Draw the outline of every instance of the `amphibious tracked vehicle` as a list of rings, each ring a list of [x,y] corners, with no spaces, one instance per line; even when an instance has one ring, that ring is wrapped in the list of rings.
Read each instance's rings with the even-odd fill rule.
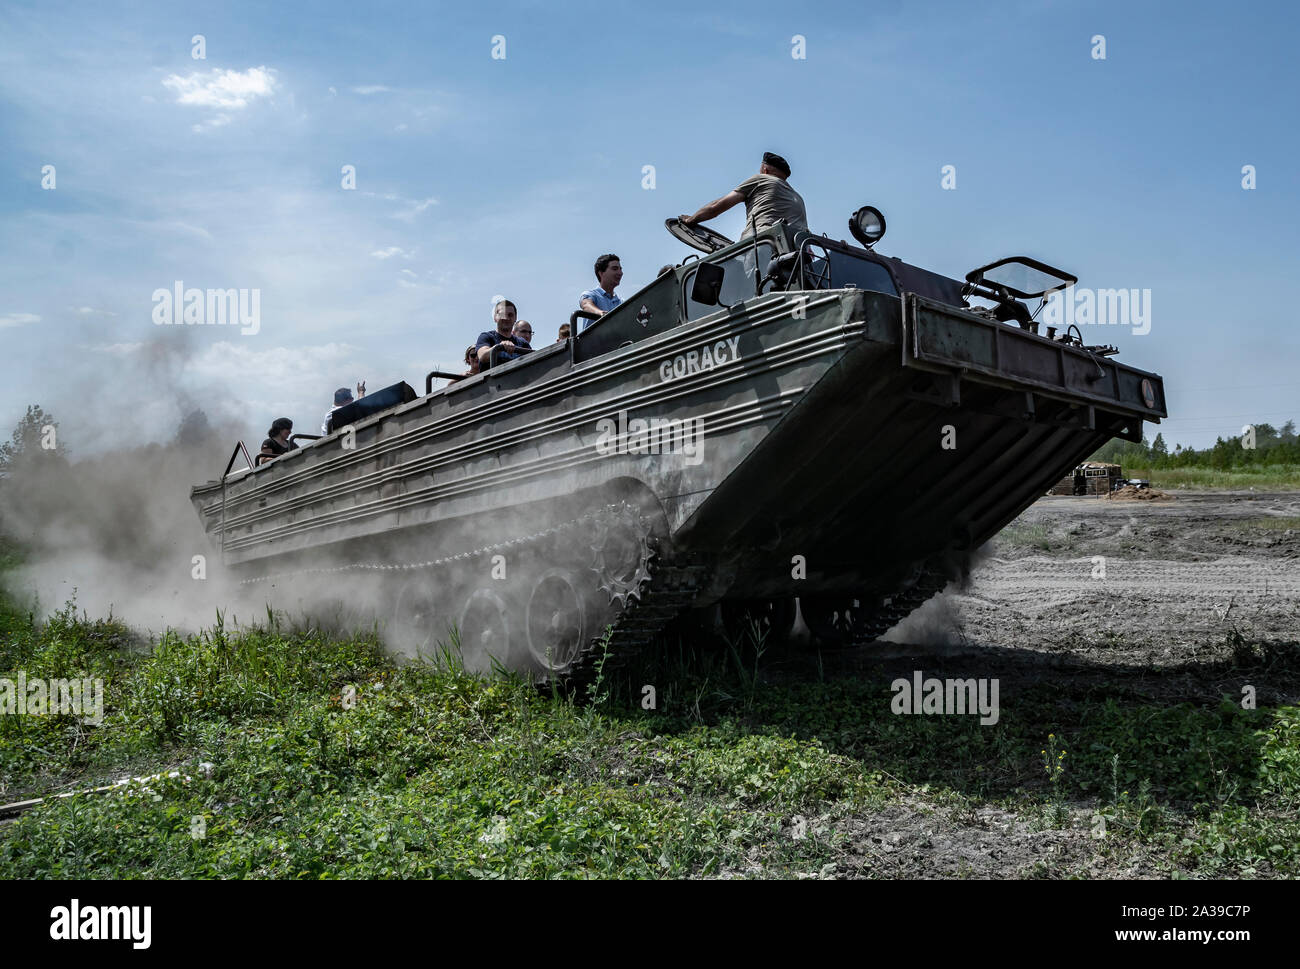
[[[849,220],[857,245],[776,225],[737,241],[668,219],[668,231],[700,251],[564,341],[435,389],[436,372],[426,377],[423,395],[402,382],[335,414],[332,433],[259,467],[231,470],[241,444],[220,478],[192,489],[192,500],[223,561],[250,585],[295,580],[344,589],[352,574],[374,576],[387,637],[407,650],[425,650],[458,635],[462,651],[546,678],[573,675],[599,654],[627,653],[685,611],[717,607],[728,621],[754,615],[777,638],[790,630],[798,609],[815,643],[842,645],[870,642],[961,573],[968,556],[1113,435],[1139,441],[1143,422],[1167,416],[1162,379],[1114,360],[1114,346],[1086,346],[1080,334],[1040,330],[1027,304],[1075,282],[1075,278],[1024,256],[998,260],[959,281],[875,252],[885,218],[867,205]]]

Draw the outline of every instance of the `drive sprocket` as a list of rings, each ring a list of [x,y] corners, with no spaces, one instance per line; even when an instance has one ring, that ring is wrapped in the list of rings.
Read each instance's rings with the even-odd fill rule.
[[[650,577],[650,562],[655,553],[650,541],[650,527],[636,507],[625,502],[615,505],[608,505],[598,512],[593,527],[590,545],[593,553],[591,568],[596,574],[598,587],[619,610],[626,609],[631,600],[639,600],[642,587]]]

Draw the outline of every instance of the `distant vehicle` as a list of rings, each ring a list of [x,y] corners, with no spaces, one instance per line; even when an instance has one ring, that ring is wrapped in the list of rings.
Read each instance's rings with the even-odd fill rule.
[[[1088,461],[1079,464],[1075,469],[1060,480],[1048,493],[1058,495],[1072,495],[1076,496],[1093,495],[1103,496],[1123,485],[1122,468],[1119,464]]]
[[[578,675],[598,655],[624,653],[646,642],[686,610],[717,609],[729,629],[749,615],[778,639],[791,629],[798,608],[819,645],[869,643],[961,573],[968,556],[1112,436],[1140,441],[1144,422],[1167,416],[1161,377],[1117,362],[1113,346],[1085,346],[1076,332],[1041,334],[1026,303],[1074,283],[1074,277],[1024,256],[1001,259],[956,280],[874,251],[886,227],[880,211],[865,205],[849,219],[857,245],[776,225],[738,241],[668,219],[669,232],[700,251],[567,340],[435,390],[429,373],[422,395],[403,383],[388,389],[378,412],[341,415],[350,422],[259,468],[232,470],[238,447],[221,477],[192,489],[193,503],[225,563],[249,584],[298,579],[347,594],[359,576],[377,577],[387,637],[410,650],[428,649],[456,627],[463,648],[543,678]]]

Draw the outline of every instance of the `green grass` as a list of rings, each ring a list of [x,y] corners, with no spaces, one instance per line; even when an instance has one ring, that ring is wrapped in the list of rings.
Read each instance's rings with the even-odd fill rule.
[[[1202,468],[1147,469],[1124,467],[1125,477],[1150,480],[1153,487],[1164,490],[1216,490],[1245,491],[1253,488],[1257,491],[1272,491],[1283,492],[1300,491],[1300,465],[1263,465],[1229,470]]]
[[[834,822],[904,804],[908,810],[1000,804],[1043,826],[1065,827],[1080,804],[1106,820],[1108,842],[1149,850],[1168,873],[1300,875],[1300,710],[1292,706],[1244,710],[1232,701],[1163,705],[1117,686],[1074,690],[1056,680],[1018,687],[996,727],[980,727],[974,717],[893,717],[888,680],[869,677],[772,681],[752,647],[695,654],[683,644],[648,653],[638,666],[583,693],[595,702],[540,693],[519,679],[473,677],[455,664],[393,666],[374,639],[337,640],[310,627],[288,628],[271,616],[263,626],[139,643],[119,623],[79,616],[70,604],[45,624],[0,603],[0,676],[87,673],[106,680],[107,712],[99,727],[67,717],[0,716],[0,801],[92,786],[122,776],[179,770],[183,776],[50,801],[0,828],[0,878],[676,877],[813,875],[833,864],[845,846]],[[1237,652],[1246,674],[1300,666],[1296,648],[1242,644]],[[795,815],[820,819],[805,839],[788,835]],[[641,710],[642,685],[657,685],[658,710]],[[1056,775],[1043,771],[1046,750],[1066,752]]]
[[[478,679],[453,665],[393,667],[373,640],[332,641],[306,629],[259,628],[233,633],[218,626],[196,637],[164,636],[148,654],[135,651],[120,625],[78,617],[70,605],[42,628],[11,610],[5,612],[1,676],[21,666],[32,677],[85,669],[106,677],[107,710],[103,725],[91,728],[70,717],[0,716],[0,775],[7,779],[3,801],[106,782],[124,765],[134,775],[178,768],[186,777],[53,801],[0,828],[0,877],[651,877],[713,874],[762,859],[777,872],[817,871],[824,862],[825,841],[782,837],[783,818],[829,801],[865,803],[877,787],[860,764],[828,752],[817,742],[696,726],[676,735],[658,735],[651,718],[584,707],[567,698],[542,696],[520,679]]]
[[[1300,531],[1300,517],[1292,516],[1279,516],[1266,518],[1250,519],[1233,523],[1233,527],[1248,531],[1275,532]]]
[[[1033,548],[1046,551],[1069,548],[1068,540],[1054,543],[1047,525],[1014,522],[998,533],[997,542],[1011,546]]]

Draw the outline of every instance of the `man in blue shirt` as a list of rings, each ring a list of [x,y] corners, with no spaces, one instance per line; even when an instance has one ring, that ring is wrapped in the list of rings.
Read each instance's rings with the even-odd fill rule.
[[[602,316],[611,311],[621,303],[621,299],[614,294],[615,289],[621,281],[623,274],[619,257],[613,253],[600,256],[595,263],[595,274],[599,284],[598,288],[590,289],[580,294],[580,308],[588,312],[596,313]],[[594,320],[582,320],[583,329],[595,322]]]
[[[512,360],[531,349],[526,343],[522,346],[514,341],[512,332],[517,318],[517,310],[512,301],[502,300],[495,305],[493,316],[497,329],[482,332],[476,342],[476,349],[481,369],[486,370],[492,365],[499,364]],[[499,345],[502,349],[493,355],[493,349]]]

